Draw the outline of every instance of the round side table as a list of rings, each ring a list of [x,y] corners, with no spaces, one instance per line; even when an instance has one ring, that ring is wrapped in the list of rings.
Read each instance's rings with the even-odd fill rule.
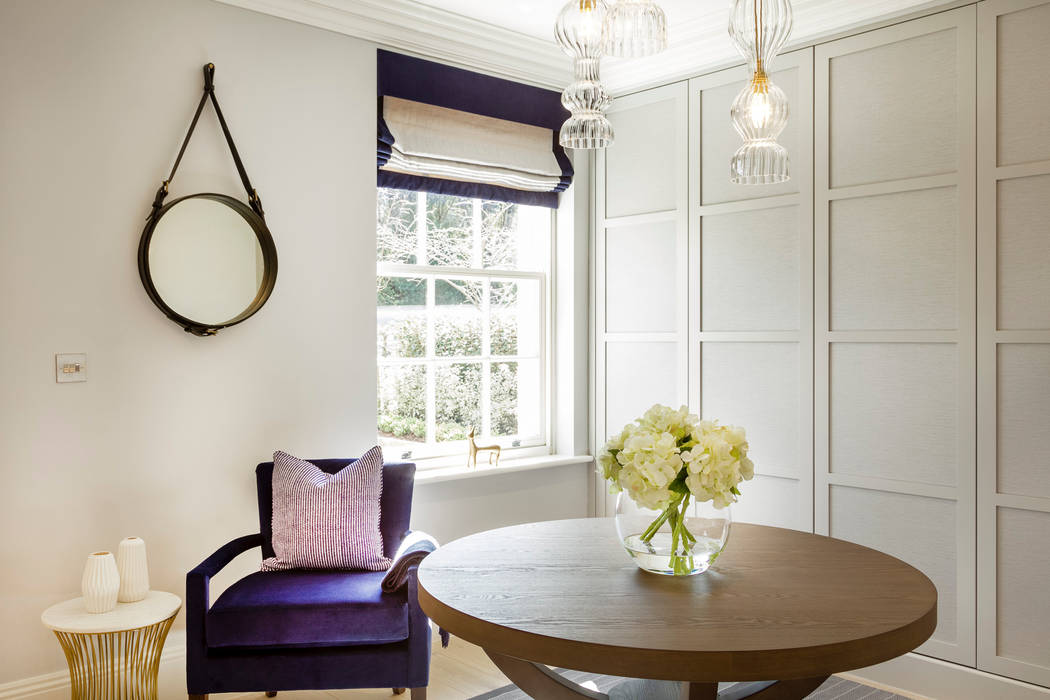
[[[65,653],[69,667],[73,700],[109,700],[118,698],[156,700],[159,663],[164,642],[174,619],[181,606],[181,599],[174,594],[151,590],[145,599],[132,603],[119,603],[115,609],[107,613],[95,614],[86,611],[82,597],[59,603],[45,610],[41,617],[43,624],[54,631]]]

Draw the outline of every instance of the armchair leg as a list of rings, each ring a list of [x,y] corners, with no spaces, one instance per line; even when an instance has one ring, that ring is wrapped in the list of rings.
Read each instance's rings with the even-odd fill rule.
[[[417,688],[411,688],[411,700],[426,700],[427,696],[427,687],[421,687]]]
[[[277,691],[266,691],[265,696],[268,698],[272,698],[277,696]]]
[[[188,694],[188,700],[208,700],[208,694]]]
[[[394,695],[400,695],[406,692],[406,688],[402,687],[398,687],[396,688],[392,688],[392,691]]]

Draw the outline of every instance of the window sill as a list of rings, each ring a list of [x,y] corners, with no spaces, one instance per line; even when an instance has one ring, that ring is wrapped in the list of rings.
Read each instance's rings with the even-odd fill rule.
[[[593,462],[593,457],[588,455],[578,456],[557,455],[523,458],[508,460],[499,466],[479,465],[475,468],[469,468],[461,466],[438,468],[416,471],[415,482],[419,484],[427,484],[464,479],[469,479],[550,468],[559,466],[589,464]]]

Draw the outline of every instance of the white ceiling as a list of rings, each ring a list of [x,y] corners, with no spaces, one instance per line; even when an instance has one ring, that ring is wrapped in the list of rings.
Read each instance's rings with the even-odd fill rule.
[[[217,0],[223,2],[363,38],[390,47],[537,84],[561,89],[571,78],[570,62],[553,42],[553,22],[566,0]],[[631,60],[606,60],[603,64],[603,78],[615,95],[695,75],[739,60],[726,31],[731,0],[658,0],[668,16],[670,43],[668,50],[654,57]],[[949,0],[793,0],[795,27],[789,44],[798,44],[932,8],[960,3]]]
[[[506,28],[545,40],[553,40],[553,22],[566,0],[415,0],[421,4],[443,9],[462,16],[469,17],[497,26]],[[687,5],[691,3],[683,0],[673,0],[677,5]],[[708,3],[712,0],[698,0],[697,5],[701,2]],[[721,0],[717,0],[717,4],[722,4]]]
[[[545,40],[553,40],[553,24],[558,13],[567,0],[414,0],[419,3],[469,17]],[[672,27],[679,23],[692,21],[709,16],[724,15],[727,22],[731,0],[657,0],[665,11]]]

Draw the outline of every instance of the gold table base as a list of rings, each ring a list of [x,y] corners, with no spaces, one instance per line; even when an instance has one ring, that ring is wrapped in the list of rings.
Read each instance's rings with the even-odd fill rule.
[[[95,633],[85,634],[54,631],[65,653],[70,672],[73,700],[157,700],[159,663],[165,639],[175,618],[174,614],[165,620],[144,627],[107,633]]]

